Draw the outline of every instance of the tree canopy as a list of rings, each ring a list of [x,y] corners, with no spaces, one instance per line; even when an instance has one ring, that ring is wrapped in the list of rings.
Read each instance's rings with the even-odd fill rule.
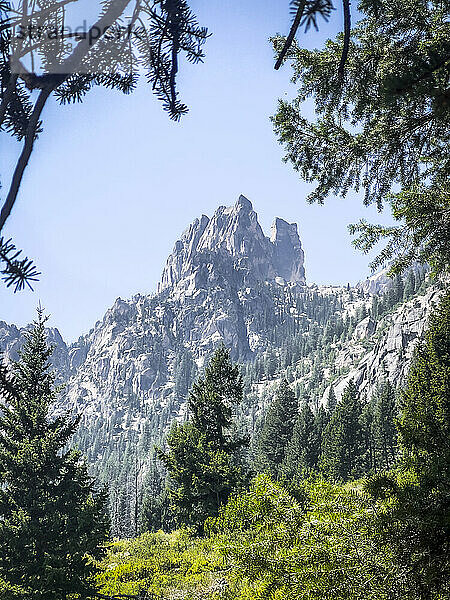
[[[450,89],[450,2],[438,0],[427,2],[420,0],[368,0],[360,3],[361,19],[350,32],[345,72],[339,70],[344,41],[342,34],[327,42],[321,50],[306,50],[293,45],[288,54],[293,64],[293,82],[299,86],[295,100],[280,100],[278,110],[273,119],[275,131],[286,152],[285,161],[290,162],[304,180],[318,184],[308,198],[310,202],[323,203],[330,194],[345,197],[350,189],[362,191],[365,204],[375,202],[380,210],[387,203],[392,205],[394,217],[403,224],[392,229],[374,228],[363,221],[351,230],[363,234],[357,245],[367,252],[382,237],[388,236],[388,246],[373,266],[378,266],[398,255],[397,271],[414,260],[434,260],[448,265],[450,243],[448,178],[450,170]],[[304,103],[310,99],[314,102],[315,120],[304,117]],[[277,38],[274,45],[278,49],[284,40]]]

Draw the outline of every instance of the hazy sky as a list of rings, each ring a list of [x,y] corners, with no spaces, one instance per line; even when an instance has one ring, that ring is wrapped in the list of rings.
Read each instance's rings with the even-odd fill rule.
[[[288,64],[279,73],[273,70],[273,53],[268,38],[278,32],[287,33],[290,24],[288,0],[193,0],[191,4],[201,21],[215,34],[207,43],[205,65],[183,66],[179,84],[182,99],[190,106],[190,112],[179,124],[171,122],[144,81],[131,96],[100,89],[91,92],[82,104],[63,108],[51,101],[44,113],[44,132],[38,140],[17,203],[4,231],[34,260],[43,274],[34,291],[14,294],[0,285],[0,319],[20,326],[32,320],[39,300],[51,315],[51,325],[58,327],[68,342],[89,330],[118,296],[125,298],[154,291],[166,258],[180,234],[192,220],[203,213],[210,216],[219,205],[231,205],[242,192],[251,200],[266,234],[275,215],[298,224],[306,256],[306,270],[308,282],[341,284],[365,278],[369,273],[367,258],[354,250],[346,226],[362,217],[378,221],[389,218],[362,206],[360,198],[332,199],[324,206],[310,206],[304,200],[311,187],[303,183],[289,165],[282,162],[283,150],[277,143],[269,118],[275,111],[278,97],[295,93]],[[6,142],[3,135],[0,156],[2,183],[6,186],[19,148]],[[333,35],[341,25],[342,16],[338,10],[329,26],[322,26],[320,34],[309,32],[306,39],[309,46],[321,44],[325,35]]]

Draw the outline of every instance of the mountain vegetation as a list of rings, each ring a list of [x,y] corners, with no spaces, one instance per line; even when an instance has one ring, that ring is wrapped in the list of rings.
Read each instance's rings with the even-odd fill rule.
[[[0,422],[0,587],[1,597],[7,599],[33,598],[47,600],[78,596],[89,597],[95,588],[93,579],[96,569],[87,553],[93,558],[100,558],[109,530],[106,492],[97,488],[79,451],[66,448],[80,420],[68,414],[51,416],[51,407],[58,393],[48,359],[52,351],[47,345],[43,314],[40,312],[34,328],[29,332],[19,360],[14,366],[10,376],[3,367],[0,373],[0,393],[3,400]]]
[[[0,371],[0,597],[9,600],[179,599],[247,600],[447,600],[450,596],[450,297],[448,286],[448,1],[365,0],[360,3],[361,21],[350,30],[349,2],[344,0],[345,31],[320,50],[302,50],[293,40],[300,25],[311,26],[319,14],[328,18],[332,2],[293,2],[294,22],[288,39],[275,39],[279,62],[291,57],[300,91],[296,100],[281,102],[274,124],[291,162],[306,180],[319,183],[309,200],[321,202],[332,192],[344,195],[352,188],[363,190],[365,203],[390,204],[401,226],[385,229],[362,223],[354,227],[361,249],[368,250],[383,237],[389,240],[375,264],[395,260],[388,269],[351,288],[306,284],[303,248],[295,225],[276,217],[270,237],[265,236],[249,200],[241,195],[233,207],[219,207],[211,219],[203,215],[184,232],[168,259],[156,294],[118,301],[87,335],[68,348],[56,330],[48,330],[41,310],[34,325],[24,331],[0,322],[0,348],[6,352]],[[183,36],[204,34],[176,29],[177,17],[191,15],[185,2],[156,2],[167,18],[163,25],[159,11],[149,14],[157,23],[155,36],[171,57],[159,56],[175,80],[177,56]],[[80,76],[60,82],[68,97],[79,94]],[[303,102],[312,97],[316,106],[314,123],[302,117]],[[160,82],[169,97],[169,110],[182,112],[175,95]],[[23,85],[17,76],[2,93]],[[120,2],[105,3],[104,17]],[[46,83],[38,94],[57,90]],[[35,137],[30,116],[26,134]]]

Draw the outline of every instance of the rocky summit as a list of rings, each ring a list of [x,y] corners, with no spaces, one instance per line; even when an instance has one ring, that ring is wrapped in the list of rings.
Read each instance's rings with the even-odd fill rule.
[[[338,398],[349,380],[355,381],[364,397],[369,399],[379,381],[387,377],[397,387],[404,378],[413,350],[440,295],[439,286],[430,283],[425,268],[417,265],[402,277],[391,280],[382,273],[354,287],[319,286],[306,283],[303,251],[296,225],[276,217],[269,237],[265,235],[249,200],[242,195],[232,207],[219,207],[211,218],[204,216],[195,220],[181,236],[167,260],[156,294],[117,300],[90,332],[68,347],[56,329],[49,330],[49,339],[55,348],[53,361],[60,382],[66,384],[54,413],[69,410],[82,415],[76,442],[101,478],[114,480],[119,495],[128,490],[131,465],[138,458],[145,467],[155,443],[160,442],[173,419],[184,419],[189,388],[200,372],[205,360],[222,341],[231,349],[233,358],[241,363],[245,387],[245,401],[240,410],[241,426],[253,431],[279,380],[286,378],[299,397],[316,407],[327,400],[329,390],[332,385]],[[25,330],[0,322],[0,348],[10,360],[16,359]]]
[[[257,282],[276,281],[305,284],[304,255],[296,224],[290,224],[280,218],[276,218],[272,226],[270,239],[265,236],[250,201],[242,195],[233,207],[219,207],[211,219],[204,215],[193,222],[176,243],[173,251],[168,259],[158,287],[158,292],[169,290],[185,295],[216,283],[220,272],[228,276],[235,285],[253,285]]]

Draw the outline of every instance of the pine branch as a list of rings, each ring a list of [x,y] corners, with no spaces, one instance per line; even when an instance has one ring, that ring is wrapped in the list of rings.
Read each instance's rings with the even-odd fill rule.
[[[31,282],[37,281],[40,274],[31,260],[26,257],[18,259],[22,251],[17,249],[10,239],[6,241],[0,237],[0,259],[5,265],[1,271],[2,275],[7,287],[14,286],[14,292],[21,291],[27,286],[32,290]]]

